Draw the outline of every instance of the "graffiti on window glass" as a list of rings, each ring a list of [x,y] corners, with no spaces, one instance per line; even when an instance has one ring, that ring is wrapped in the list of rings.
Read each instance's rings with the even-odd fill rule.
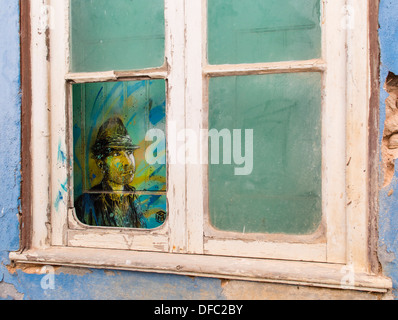
[[[165,130],[165,80],[153,80],[151,81],[138,81],[107,83],[75,84],[73,90],[74,132],[74,187],[76,215],[80,222],[92,226],[153,229],[162,225],[166,218],[166,169],[165,162],[148,163],[145,158],[145,151],[151,142],[145,139],[147,131],[153,129]],[[156,151],[161,153],[166,151],[158,147]]]

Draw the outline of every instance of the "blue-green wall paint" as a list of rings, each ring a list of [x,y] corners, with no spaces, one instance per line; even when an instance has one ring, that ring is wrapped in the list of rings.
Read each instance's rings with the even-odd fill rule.
[[[9,271],[9,252],[19,249],[19,228],[18,215],[21,177],[20,172],[20,132],[21,128],[20,119],[21,112],[19,54],[19,0],[0,0],[0,167],[0,299],[222,299],[226,298],[223,290],[222,281],[218,279],[195,278],[182,276],[133,272],[63,268],[55,270],[54,289],[43,289],[41,285],[44,275],[32,274],[18,270],[13,272]],[[398,287],[398,179],[395,177],[390,187],[380,192],[380,217],[379,221],[380,243],[380,258],[385,271],[393,279],[395,291]],[[380,13],[380,38],[382,57],[382,62],[380,79],[383,85],[388,70],[398,74],[398,27],[396,17],[398,11],[398,2],[394,0],[381,0]],[[386,93],[381,88],[380,108],[381,122],[383,124]],[[391,197],[386,196],[390,189],[396,190]],[[381,125],[380,133],[384,130]]]

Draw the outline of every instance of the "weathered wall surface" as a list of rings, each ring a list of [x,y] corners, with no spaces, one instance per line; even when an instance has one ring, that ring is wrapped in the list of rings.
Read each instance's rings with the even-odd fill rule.
[[[398,107],[396,91],[398,93],[398,87],[394,88],[394,83],[386,84],[387,77],[391,72],[398,76],[398,25],[396,17],[398,12],[398,2],[394,0],[381,0],[380,6],[379,19],[380,28],[379,32],[381,55],[381,63],[380,80],[381,84],[380,97],[380,123],[383,124],[380,129],[380,137],[386,129],[390,125],[394,126],[396,120],[398,124],[398,118],[394,119],[389,119],[389,114],[394,113],[394,108]],[[379,229],[380,235],[379,242],[380,250],[379,257],[386,272],[393,280],[395,298],[398,298],[397,290],[398,288],[398,185],[397,165],[395,160],[394,174],[386,185],[380,191],[379,203],[380,207],[379,222]],[[381,179],[384,179],[385,170],[382,170]]]
[[[394,127],[398,131],[398,118],[392,119],[388,116],[393,113],[398,105],[397,99],[398,87],[392,83],[386,85],[386,81],[390,71],[398,76],[398,26],[396,17],[398,13],[398,2],[395,0],[381,0],[380,7],[379,20],[380,27],[379,34],[381,53],[381,70],[380,79],[381,83],[380,98],[380,123],[382,124],[380,130],[380,137],[383,137],[383,131],[392,130],[387,127]],[[398,185],[397,164],[394,159],[395,167],[392,176],[380,191],[379,204],[380,208],[379,219],[379,246],[380,248],[379,257],[386,272],[393,280],[395,298],[398,298],[398,205]],[[381,180],[384,180],[384,176],[385,170],[381,170]],[[380,181],[381,184],[385,181]]]
[[[18,0],[0,0],[0,93],[0,130],[1,134],[0,143],[0,257],[0,298],[8,293],[20,298],[20,294],[11,285],[7,284],[8,273],[5,266],[8,262],[8,252],[19,248],[18,213],[21,175],[20,177],[20,96],[19,91],[20,87],[19,56],[19,15]]]
[[[20,109],[19,34],[19,13],[18,0],[0,0],[0,130],[1,134],[0,143],[0,299],[215,299],[322,299],[381,298],[377,295],[357,294],[346,290],[343,295],[337,294],[339,290],[310,288],[238,281],[223,281],[219,279],[194,278],[181,276],[119,271],[60,268],[55,269],[54,278],[48,278],[46,274],[41,274],[41,267],[15,270],[9,266],[8,253],[19,248],[19,231],[18,214],[21,178],[20,173]],[[397,237],[398,213],[398,175],[394,175],[390,185],[382,189],[380,195],[380,217],[379,221],[381,260],[386,273],[393,278],[395,288],[398,288],[398,241]],[[380,13],[382,61],[381,82],[385,80],[389,71],[398,73],[398,37],[396,19],[398,4],[395,0],[382,0]],[[382,90],[381,99],[381,123],[385,122],[385,100],[389,94]],[[381,135],[384,128],[380,128]]]

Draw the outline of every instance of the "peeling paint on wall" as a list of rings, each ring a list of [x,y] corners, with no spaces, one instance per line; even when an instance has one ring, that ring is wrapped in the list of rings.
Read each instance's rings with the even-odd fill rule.
[[[390,168],[387,174],[387,180],[381,182],[381,186],[386,185],[380,190],[379,197],[379,258],[386,275],[392,278],[394,290],[395,299],[398,299],[398,237],[397,233],[398,217],[398,174],[396,173],[398,168],[396,164],[394,170],[391,172],[391,163],[397,162],[394,160],[390,160]],[[380,78],[380,123],[389,125],[388,117],[386,111],[389,109],[388,104],[392,104],[392,111],[397,108],[394,101],[396,96],[395,86],[395,81],[388,83],[388,76],[393,74],[398,75],[398,25],[396,22],[396,14],[398,11],[398,2],[395,0],[380,0],[379,21],[379,36],[381,55]],[[386,129],[381,124],[380,131],[380,140],[384,138],[384,131],[391,131],[391,129]],[[383,175],[386,167],[381,161],[381,170],[380,174]],[[380,141],[383,146],[383,148],[387,147],[389,143]],[[395,136],[391,142],[391,146],[395,146]],[[395,127],[396,118],[392,122],[392,127]],[[396,156],[392,154],[392,159]]]
[[[389,95],[385,101],[386,117],[384,124],[384,129],[381,148],[384,178],[383,187],[387,186],[391,183],[395,170],[395,160],[398,159],[398,77],[394,73],[390,72],[386,80],[384,87],[385,90]]]
[[[22,300],[24,296],[23,294],[17,291],[15,287],[11,284],[0,282],[0,299],[9,300]]]

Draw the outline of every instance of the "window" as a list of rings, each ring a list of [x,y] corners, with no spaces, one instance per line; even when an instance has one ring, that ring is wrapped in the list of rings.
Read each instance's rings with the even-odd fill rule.
[[[332,240],[345,241],[334,232],[339,232],[337,226],[343,222],[344,200],[332,193],[344,189],[345,162],[326,156],[334,146],[343,152],[346,140],[339,131],[344,127],[344,108],[329,97],[329,88],[334,91],[335,81],[342,69],[329,69],[329,65],[345,65],[345,57],[338,55],[344,48],[344,37],[336,38],[333,47],[326,46],[328,23],[333,24],[333,15],[328,16],[335,6],[319,1],[307,1],[303,4],[293,1],[274,2],[254,1],[249,2],[208,0],[203,6],[203,19],[201,28],[192,26],[193,39],[202,39],[201,62],[196,64],[196,82],[192,83],[192,92],[202,80],[204,99],[196,95],[190,113],[202,103],[206,108],[195,116],[203,121],[197,125],[192,120],[187,126],[208,131],[208,144],[203,143],[201,153],[207,155],[208,163],[196,176],[189,173],[187,194],[205,200],[201,211],[197,209],[200,204],[188,198],[187,205],[196,219],[195,225],[202,225],[204,229],[195,228],[200,253],[230,256],[232,247],[234,256],[330,262],[341,263],[345,258],[344,246],[332,244]],[[344,98],[344,87],[336,88],[334,97]],[[195,181],[203,181],[201,186]],[[195,26],[201,25],[197,20]]]
[[[32,232],[30,249],[10,255],[14,261],[74,265],[304,284],[341,288],[347,266],[354,270],[355,280],[345,288],[384,291],[391,286],[389,280],[372,273],[369,251],[369,186],[368,131],[369,81],[368,24],[367,15],[358,16],[348,28],[348,9],[344,0],[269,1],[173,0],[139,1],[117,0],[110,6],[103,0],[87,1],[51,1],[49,20],[43,25],[43,5],[38,1],[31,1],[32,49],[32,187]],[[141,213],[135,222],[118,222],[113,205],[99,210],[95,204],[99,197],[125,199],[123,213],[135,209]],[[124,162],[131,176],[118,183],[110,173]],[[350,4],[358,12],[368,12],[367,0]],[[113,182],[121,188],[103,188]],[[98,222],[113,218],[112,223]]]

